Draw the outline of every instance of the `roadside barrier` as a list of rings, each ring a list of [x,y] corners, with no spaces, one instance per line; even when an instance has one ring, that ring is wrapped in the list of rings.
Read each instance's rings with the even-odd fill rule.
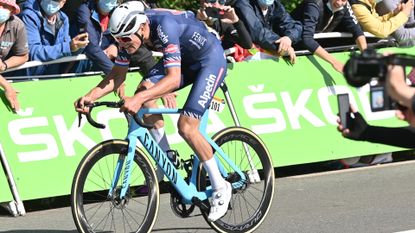
[[[296,65],[289,65],[282,59],[235,63],[228,66],[228,75],[226,79],[241,125],[254,131],[261,136],[273,157],[274,167],[308,163],[402,150],[399,148],[362,142],[356,142],[345,139],[336,130],[337,103],[335,94],[349,93],[351,101],[371,124],[395,126],[404,124],[395,119],[393,111],[371,113],[368,100],[368,86],[358,90],[348,86],[341,74],[337,73],[330,65],[317,57],[310,55],[298,56]],[[24,81],[17,79],[13,86],[20,91],[19,98],[23,112],[12,114],[5,105],[0,105],[1,116],[0,121],[0,142],[3,147],[2,156],[10,169],[6,169],[5,174],[13,179],[16,188],[13,192],[6,179],[0,173],[0,203],[13,201],[21,216],[24,212],[23,206],[18,206],[17,201],[65,195],[69,194],[73,175],[80,160],[87,150],[104,139],[119,138],[125,133],[120,131],[119,124],[124,124],[123,115],[115,110],[101,110],[93,117],[109,126],[105,129],[98,130],[84,122],[78,129],[77,115],[73,108],[73,102],[95,85],[102,79],[100,75],[91,75],[84,78],[68,77],[56,75],[54,79],[42,80],[38,76],[29,78],[42,81]],[[187,159],[192,153],[178,134],[176,125],[177,115],[166,117],[166,131],[171,147],[180,150],[182,159]],[[234,125],[231,116],[226,108],[221,112],[211,112],[208,132],[213,134],[226,126]],[[137,72],[133,71],[127,75],[126,93],[131,95],[141,78]],[[342,62],[346,62],[350,52],[336,52],[332,55]],[[184,102],[189,88],[180,91],[177,100],[180,107]],[[415,49],[388,48],[388,50],[415,54]],[[115,100],[116,95],[109,95],[104,99]],[[223,99],[223,94],[218,90],[217,97]],[[31,66],[30,62],[19,68]],[[78,55],[75,59],[86,59]],[[4,93],[0,93],[0,97],[4,98]]]

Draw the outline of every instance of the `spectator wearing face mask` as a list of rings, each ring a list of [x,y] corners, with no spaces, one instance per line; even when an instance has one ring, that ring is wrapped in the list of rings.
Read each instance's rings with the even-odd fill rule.
[[[110,34],[108,30],[109,14],[113,8],[114,8],[118,5],[117,0],[90,0],[81,4],[76,12],[74,20],[74,27],[71,28],[71,34],[76,35],[86,32],[88,35],[89,43],[85,48],[84,52],[89,59],[81,62],[78,71],[103,71],[106,75],[112,70],[113,64],[112,60],[117,56],[118,51],[116,43],[114,39]]]
[[[337,31],[339,27],[345,28],[352,33],[358,47],[362,50],[366,49],[367,45],[365,36],[352,11],[350,6],[347,2],[347,0],[305,0],[290,13],[294,19],[301,21],[303,25],[302,44],[312,53],[318,56],[331,64],[336,71],[342,74],[343,70],[344,64],[338,60],[324,49],[314,38],[314,33]]]
[[[0,62],[0,72],[8,71],[7,69],[21,65],[28,60],[28,48],[25,28],[23,22],[14,15],[19,13],[20,9],[14,0],[0,0],[0,54],[1,61]],[[18,111],[20,107],[17,97],[17,92],[6,80],[1,74],[0,77],[0,86],[5,93],[6,98],[9,102],[10,106],[13,111]]]
[[[27,0],[24,4],[24,10],[20,16],[25,24],[27,33],[29,48],[29,58],[33,61],[49,61],[76,54],[83,51],[80,49],[83,48],[89,43],[87,33],[80,34],[71,39],[69,32],[69,21],[67,15],[60,10],[66,2],[66,0]],[[54,65],[40,66],[27,69],[27,75],[59,74],[67,70],[66,64],[52,64]]]
[[[381,16],[376,12],[376,5],[382,0],[350,0],[353,11],[363,30],[369,32],[377,37],[382,38],[386,38],[407,22],[410,15],[413,10],[414,6],[413,0],[409,0],[405,3],[399,4],[395,10]]]
[[[296,56],[292,45],[295,44],[301,40],[302,30],[302,25],[299,21],[295,21],[285,9],[281,2],[278,0],[237,0],[234,6],[237,14],[244,23],[251,36],[254,43],[258,45],[263,49],[268,50],[279,56],[289,56],[291,62],[295,63]]]

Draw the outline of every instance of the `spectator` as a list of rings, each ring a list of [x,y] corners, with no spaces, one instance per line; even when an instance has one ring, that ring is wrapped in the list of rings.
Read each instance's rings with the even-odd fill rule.
[[[292,63],[295,63],[296,56],[292,45],[300,41],[302,32],[302,26],[300,22],[293,19],[292,18],[279,0],[237,0],[234,6],[238,16],[241,18],[248,30],[254,43],[258,45],[263,49],[268,50],[277,55],[280,56],[288,55]]]
[[[397,109],[396,114],[399,119],[407,121],[410,125],[410,127],[399,127],[395,128],[375,126],[368,125],[367,123],[354,106],[351,106],[351,111],[353,112],[354,118],[349,118],[349,124],[348,128],[343,128],[339,118],[338,121],[338,130],[342,133],[344,137],[354,140],[359,140],[396,146],[407,148],[415,148],[415,142],[414,138],[415,134],[415,88],[408,86],[405,80],[405,75],[403,67],[398,65],[389,67],[386,82],[387,92],[391,98],[398,102],[401,106]]]
[[[69,20],[69,22],[73,22],[73,18],[74,19],[78,9],[81,4],[88,1],[89,0],[69,0],[71,1],[67,1],[67,3],[62,7],[61,11],[62,11],[68,16]]]
[[[110,34],[108,30],[109,14],[112,9],[118,5],[116,0],[89,0],[80,5],[80,6],[76,12],[75,21],[74,23],[75,27],[71,28],[72,34],[76,35],[87,31],[90,43],[86,47],[84,51],[89,60],[80,62],[79,71],[103,71],[106,75],[112,70],[113,64],[112,60],[117,56],[118,51],[116,43],[114,39]]]
[[[415,26],[414,11],[412,10],[409,16],[409,18],[407,22],[403,25],[399,27],[396,31],[392,33],[392,35],[396,40],[400,46],[414,46],[415,44]],[[383,0],[376,5],[376,11],[381,15],[385,15],[393,11],[398,7],[401,7],[401,0]]]
[[[0,74],[0,87],[2,87],[5,93],[5,96],[7,100],[8,100],[13,111],[14,112],[19,111],[20,109],[20,105],[17,99],[17,91],[8,83],[6,79],[4,79]]]
[[[361,28],[352,12],[349,4],[347,4],[347,0],[304,0],[291,14],[293,18],[302,22],[303,26],[302,43],[310,52],[318,56],[331,64],[336,71],[342,73],[344,64],[338,60],[324,49],[314,38],[315,33],[336,31],[340,27],[347,29],[348,31],[352,33],[358,47],[362,50],[366,49],[367,45],[365,37]]]
[[[405,3],[400,4],[394,11],[389,13],[385,15],[379,16],[376,10],[377,0],[350,0],[350,4],[352,5],[352,9],[358,21],[362,27],[364,31],[369,32],[377,37],[382,38],[386,38],[407,22],[408,18],[413,10],[413,0],[409,0]]]
[[[24,4],[24,11],[22,12],[21,17],[26,26],[29,48],[29,56],[30,60],[45,61],[49,61],[61,58],[65,56],[69,56],[74,55],[81,51],[80,49],[86,46],[89,42],[87,33],[80,34],[71,39],[69,35],[69,26],[68,17],[60,10],[66,2],[66,0],[27,0]],[[54,65],[40,66],[28,69],[28,75],[57,74],[62,73],[68,70],[68,67],[61,67],[62,64],[52,64]]]
[[[232,47],[236,44],[245,49],[251,49],[253,44],[252,45],[252,40],[247,30],[242,22],[238,17],[235,12],[234,8],[231,6],[225,5],[225,0],[200,0],[200,8],[197,13],[197,18],[203,21],[210,27],[214,29],[219,35],[222,39],[222,46],[226,49]]]
[[[345,137],[352,140],[362,141],[366,141],[374,143],[379,143],[394,146],[406,148],[415,148],[415,129],[413,126],[397,127],[391,127],[373,126],[368,124],[360,113],[352,105],[352,110],[354,117],[349,119],[349,126],[345,129],[342,125],[339,118],[338,121],[338,125],[337,129]],[[415,121],[415,117],[413,112],[407,108],[402,108],[401,110],[397,110],[397,116],[398,118],[406,121],[412,125]]]
[[[19,13],[20,9],[14,0],[0,0],[0,39],[1,43],[0,50],[0,56],[1,60],[0,67],[0,72],[5,72],[8,68],[12,68],[24,64],[28,59],[28,48],[25,28],[23,22],[17,17],[14,15]],[[20,109],[18,100],[17,99],[17,93],[9,83],[0,74],[0,86],[5,90],[5,95],[10,104],[13,111],[17,111]]]

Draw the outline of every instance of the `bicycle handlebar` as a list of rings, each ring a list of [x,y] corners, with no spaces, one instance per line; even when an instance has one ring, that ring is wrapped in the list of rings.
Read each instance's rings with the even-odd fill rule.
[[[106,126],[103,124],[97,122],[92,118],[91,113],[94,107],[105,106],[111,108],[119,108],[124,105],[124,100],[122,100],[118,102],[107,101],[97,102],[87,105],[88,108],[89,106],[89,112],[85,113],[88,122],[93,126],[97,128],[104,129]],[[132,116],[135,122],[142,127],[148,128],[149,129],[153,128],[153,125],[148,124],[144,123],[142,119],[138,117],[137,113],[132,115]],[[79,126],[81,122],[81,117],[82,113],[79,113],[78,117],[79,121]]]

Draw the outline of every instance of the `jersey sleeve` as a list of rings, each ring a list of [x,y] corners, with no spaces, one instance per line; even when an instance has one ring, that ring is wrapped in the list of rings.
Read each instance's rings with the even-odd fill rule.
[[[165,68],[176,67],[181,67],[181,57],[179,37],[180,29],[178,24],[173,21],[168,22],[167,18],[163,18],[165,19],[160,20],[156,28],[156,37],[160,42],[163,55],[163,63]]]
[[[131,55],[127,53],[123,48],[122,50],[119,46],[119,52],[116,59],[115,60],[115,65],[122,66],[129,66],[130,62]]]

